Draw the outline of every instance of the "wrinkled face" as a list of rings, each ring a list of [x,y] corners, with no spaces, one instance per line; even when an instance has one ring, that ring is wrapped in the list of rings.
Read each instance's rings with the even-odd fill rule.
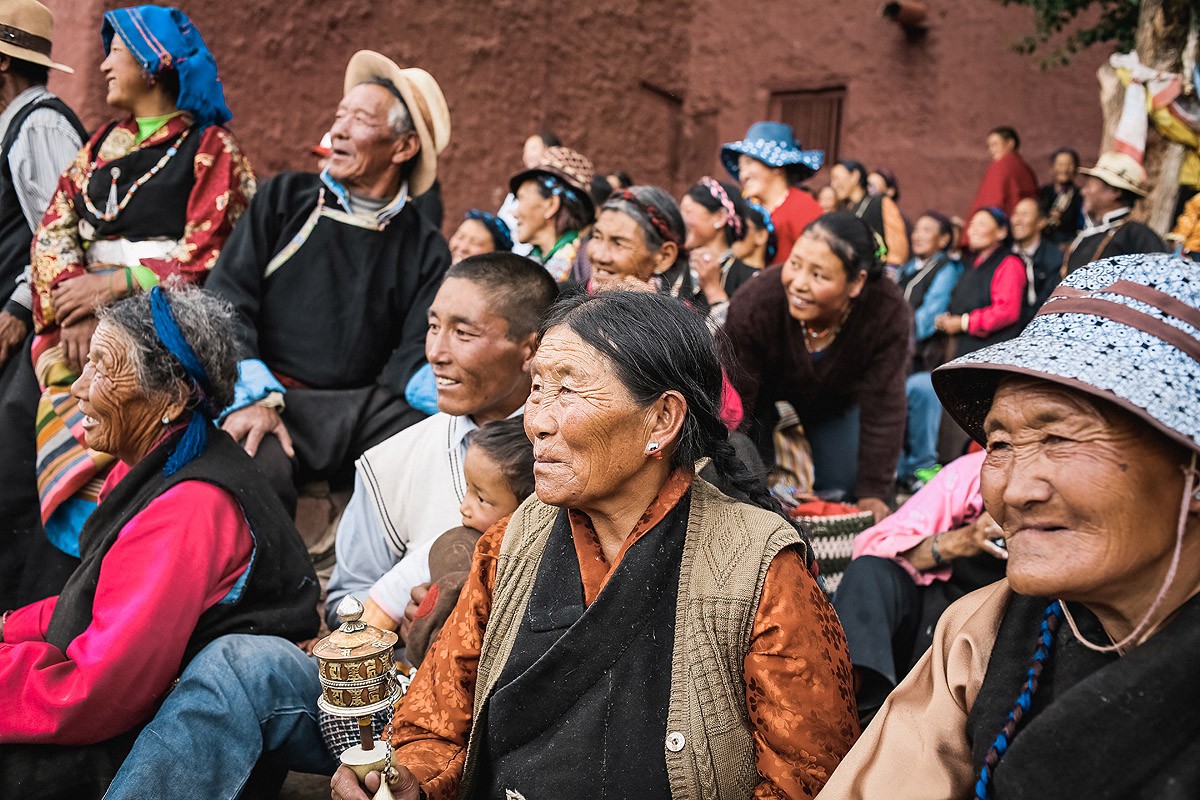
[[[1013,235],[1016,240],[1023,244],[1031,240],[1040,232],[1044,222],[1041,217],[1037,200],[1030,198],[1025,198],[1018,202],[1013,211],[1010,220]]]
[[[132,112],[134,103],[150,91],[145,73],[121,40],[119,36],[113,36],[109,53],[100,65],[100,70],[106,81],[106,102],[113,107]]]
[[[739,177],[744,196],[762,198],[770,195],[773,189],[778,187],[779,176],[783,174],[783,169],[774,168],[745,154],[740,154],[738,158]]]
[[[970,248],[976,252],[982,252],[987,250],[1003,240],[1007,232],[1006,228],[999,226],[993,216],[985,211],[979,211],[972,218],[967,228],[966,235]]]
[[[526,169],[533,169],[539,164],[547,148],[541,137],[535,134],[527,138],[523,146],[522,157],[522,161]]]
[[[935,219],[927,216],[921,216],[913,227],[911,238],[911,245],[913,254],[921,258],[926,258],[946,247],[949,242],[949,237],[941,233],[941,227]]]
[[[981,491],[987,510],[1002,528],[1008,546],[1007,578],[1019,593],[1098,603],[1144,596],[1147,605],[1160,584],[1173,550],[1183,482],[1181,454],[1166,438],[1127,413],[1063,386],[1024,378],[1011,378],[1000,384],[985,423],[987,454],[981,473]]]
[[[680,208],[687,232],[685,243],[685,248],[689,250],[715,243],[724,244],[722,229],[725,225],[727,216],[724,210],[714,212],[710,211],[689,196],[685,195],[680,202]]]
[[[510,489],[498,464],[479,447],[469,447],[463,463],[466,491],[459,508],[463,525],[484,533],[497,522],[515,511],[523,498],[517,498]]]
[[[557,326],[546,332],[532,364],[533,387],[525,411],[525,428],[534,446],[536,494],[546,504],[589,511],[618,499],[642,474],[647,462],[646,447],[654,427],[654,408],[640,408],[617,377],[610,361],[566,326]]]
[[[633,218],[619,211],[609,209],[602,212],[594,225],[588,245],[588,254],[592,267],[592,287],[598,291],[620,284],[627,275],[642,281],[649,281],[659,264],[655,252],[650,250],[646,242],[645,233]]]
[[[389,114],[399,101],[384,87],[372,84],[361,84],[352,88],[339,103],[331,130],[331,151],[328,161],[329,174],[351,191],[367,190],[390,174],[398,174],[400,167],[399,145],[408,137],[416,137],[415,132],[396,138],[389,123]]]
[[[851,171],[841,164],[836,164],[831,170],[830,176],[831,186],[837,198],[843,201],[850,198],[856,189],[860,187],[859,180],[860,173]]]
[[[841,261],[825,242],[810,232],[806,232],[798,240],[782,270],[781,277],[787,297],[789,314],[795,319],[817,329],[824,329],[839,322],[853,298],[860,294],[865,283],[865,272],[850,280]]]
[[[1052,164],[1052,172],[1055,183],[1065,185],[1074,182],[1078,169],[1078,165],[1073,157],[1067,153],[1060,153],[1054,157]]]
[[[520,343],[508,339],[508,321],[494,311],[484,286],[463,278],[447,278],[442,285],[429,309],[426,342],[426,355],[436,379],[439,410],[452,415],[469,415],[479,424],[505,418],[522,405],[528,393],[528,361],[534,349],[535,334],[531,334]]]
[[[98,451],[115,455],[126,460],[134,460],[146,451],[164,431],[161,420],[170,403],[163,397],[145,397],[130,355],[133,345],[123,330],[103,321],[93,335],[87,361],[80,376],[71,387],[71,395],[77,399],[80,412],[84,415],[83,426],[87,446]]]
[[[1085,179],[1080,190],[1084,212],[1096,219],[1122,206],[1120,191],[1109,185],[1099,178],[1089,175]]]
[[[548,198],[543,197],[535,180],[527,180],[519,186],[516,196],[518,204],[515,214],[517,222],[517,235],[522,242],[529,242],[541,231],[546,228],[553,228],[559,200],[552,196]]]
[[[471,256],[492,253],[495,249],[494,241],[486,226],[480,221],[476,219],[465,219],[449,241],[449,247],[453,264]]]
[[[1014,149],[1014,143],[996,133],[990,133],[986,139],[986,145],[989,155],[993,161],[998,159],[1010,152]]]

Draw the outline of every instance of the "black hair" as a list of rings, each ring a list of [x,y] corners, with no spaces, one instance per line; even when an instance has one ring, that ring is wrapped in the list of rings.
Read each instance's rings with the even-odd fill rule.
[[[545,147],[557,147],[562,146],[562,141],[557,135],[552,132],[543,130],[538,132],[535,134],[542,142]]]
[[[728,247],[746,236],[746,219],[747,211],[745,203],[741,196],[741,189],[731,182],[720,181],[718,182],[729,198],[734,208],[734,212],[742,222],[740,235],[736,233],[732,225],[726,224],[721,231]],[[712,193],[706,185],[698,182],[692,185],[686,192],[686,196],[711,213],[716,213],[726,209]]]
[[[10,56],[10,64],[8,72],[34,85],[45,85],[49,78],[50,67]]]
[[[525,432],[522,417],[515,417],[485,424],[471,435],[469,448],[478,448],[497,465],[507,486],[519,502],[533,494],[535,487],[533,470],[534,460],[532,443]]]
[[[615,171],[608,174],[606,177],[616,177],[618,184],[621,188],[628,188],[634,185],[633,179],[631,177],[626,171]]]
[[[555,230],[557,235],[561,235],[568,231],[579,231],[591,224],[594,220],[591,212],[579,195],[581,190],[567,184],[563,179],[544,174],[530,176],[527,180],[534,182],[541,197],[547,199],[556,196],[560,199],[559,209],[555,218]]]
[[[606,178],[601,175],[597,174],[593,176],[590,187],[590,193],[595,207],[599,208],[608,198],[613,193],[613,188]]]
[[[1078,169],[1081,164],[1081,160],[1077,151],[1072,148],[1066,147],[1060,147],[1052,152],[1049,158],[1049,161],[1052,165],[1059,155],[1068,155],[1072,158],[1075,168]]]
[[[766,245],[765,259],[767,264],[771,264],[778,249],[778,238],[773,225],[770,221],[769,214],[764,207],[756,203],[748,202],[742,199],[745,212],[745,219],[747,223],[747,229],[750,223],[762,230],[766,230],[768,234]]]
[[[927,217],[934,220],[937,224],[939,229],[939,236],[949,236],[953,244],[953,240],[954,226],[948,217],[935,210],[927,210],[920,217]]]
[[[843,265],[849,280],[854,280],[860,272],[865,272],[869,282],[878,279],[882,273],[878,252],[879,243],[873,230],[864,222],[852,213],[844,211],[835,211],[823,215],[812,222],[805,228],[804,235],[811,234],[826,244]]]
[[[497,251],[468,257],[450,267],[446,272],[445,279],[458,278],[468,280],[486,289],[493,311],[506,319],[508,326],[508,339],[517,342],[538,331],[541,317],[554,302],[558,295],[558,286],[545,268],[530,259],[508,252]]]
[[[1011,248],[1014,242],[1011,223],[1007,214],[997,207],[985,207],[976,210],[972,217],[980,213],[986,213],[992,218],[997,227],[1004,228],[1006,233],[1005,236],[997,245],[1002,249],[1007,249]],[[967,223],[968,227],[970,223],[968,219]]]
[[[636,403],[646,408],[668,391],[679,392],[686,405],[686,414],[672,458],[672,467],[693,467],[700,458],[709,457],[724,485],[747,502],[787,518],[767,488],[765,477],[747,467],[730,441],[730,434],[719,414],[723,375],[718,347],[703,318],[674,298],[654,293],[613,290],[592,295],[580,294],[565,296],[551,308],[542,325],[542,334],[563,324],[609,360],[617,378]],[[807,546],[809,541],[800,527],[788,520],[802,535]]]
[[[1012,143],[1014,150],[1019,150],[1021,144],[1019,135],[1015,129],[1009,126],[997,126],[989,131],[989,136],[994,134],[999,136],[1005,140]]]
[[[841,166],[851,173],[859,172],[859,184],[862,189],[866,190],[868,187],[867,179],[869,172],[865,166],[860,162],[849,159],[838,160],[837,164]]]

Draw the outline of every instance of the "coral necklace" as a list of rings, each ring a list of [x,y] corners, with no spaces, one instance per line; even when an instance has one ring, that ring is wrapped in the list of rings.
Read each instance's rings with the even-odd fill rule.
[[[111,184],[103,213],[92,202],[89,194],[90,182],[95,170],[94,164],[88,171],[82,189],[84,203],[89,212],[102,221],[109,222],[114,221],[125,208],[140,187],[156,175],[177,153],[180,146],[191,130],[189,127],[183,131],[171,145],[161,159],[146,173],[133,183],[119,202],[117,198],[117,182],[121,174],[120,167],[113,166],[110,170]]]

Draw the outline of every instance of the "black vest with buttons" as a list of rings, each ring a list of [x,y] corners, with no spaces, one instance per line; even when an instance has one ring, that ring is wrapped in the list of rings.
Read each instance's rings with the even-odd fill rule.
[[[977,266],[968,266],[960,278],[953,292],[947,309],[950,314],[959,315],[990,306],[993,301],[991,290],[992,281],[998,268],[1006,258],[1015,256],[1010,248],[1002,245],[995,248],[992,254]],[[1018,322],[995,331],[984,337],[979,337],[964,333],[955,336],[956,351],[955,357],[962,356],[996,343],[1014,338],[1020,332],[1022,325]]]
[[[567,515],[560,514],[548,541],[513,650],[483,711],[484,738],[475,798],[504,798],[508,789],[531,799],[552,797],[671,798],[664,749],[681,750],[685,745],[683,733],[667,731],[678,586],[690,501],[690,492],[662,521],[631,546],[592,605],[584,607],[580,570]]]

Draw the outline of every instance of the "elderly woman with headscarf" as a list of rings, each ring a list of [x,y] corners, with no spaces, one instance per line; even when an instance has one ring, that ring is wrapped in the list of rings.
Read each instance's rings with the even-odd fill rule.
[[[935,385],[950,414],[987,450],[979,480],[983,502],[1008,543],[1007,579],[959,599],[940,619],[931,648],[891,696],[823,792],[821,798],[1192,798],[1200,796],[1200,706],[1196,678],[1200,665],[1200,480],[1200,290],[1189,262],[1173,256],[1149,254],[1108,258],[1068,276],[1021,335],[964,357],[934,372]]]
[[[544,266],[560,285],[570,279],[580,243],[580,234],[594,219],[594,206],[590,193],[593,168],[591,161],[570,147],[547,147],[535,165],[514,175],[510,180],[510,190],[517,200],[515,215],[518,240],[532,246],[528,256]]]
[[[254,174],[231,134],[223,126],[230,118],[214,60],[193,23],[178,9],[148,6],[111,10],[104,15],[102,38],[106,56],[100,67],[107,83],[107,102],[128,115],[100,127],[64,173],[37,232],[32,251],[35,331],[32,354],[42,395],[38,413],[38,482],[42,518],[50,541],[65,554],[78,556],[78,530],[96,503],[96,491],[113,459],[85,448],[81,419],[67,389],[84,363],[100,306],[148,289],[172,274],[192,283],[203,283],[255,188]]]
[[[568,297],[551,310],[532,366],[533,386],[525,411],[525,428],[534,444],[536,495],[480,538],[462,597],[414,680],[393,721],[391,787],[396,798],[505,797],[622,797],[729,798],[813,796],[856,734],[849,669],[841,629],[810,570],[812,552],[736,455],[717,413],[722,371],[703,319],[669,298],[649,292],[612,292]],[[694,473],[694,464],[707,456],[741,500],[723,495]],[[343,767],[333,779],[335,798],[364,798],[353,772]]]
[[[237,373],[232,309],[198,289],[151,290],[102,309],[84,369],[72,388],[89,448],[117,459],[100,493],[102,501],[80,535],[82,562],[59,595],[4,614],[0,622],[0,687],[6,702],[0,721],[0,783],[20,797],[98,797],[185,663],[210,641],[229,632],[272,634],[299,640],[316,635],[318,586],[304,547],[292,523],[249,457],[212,423],[216,412],[231,401]]]

